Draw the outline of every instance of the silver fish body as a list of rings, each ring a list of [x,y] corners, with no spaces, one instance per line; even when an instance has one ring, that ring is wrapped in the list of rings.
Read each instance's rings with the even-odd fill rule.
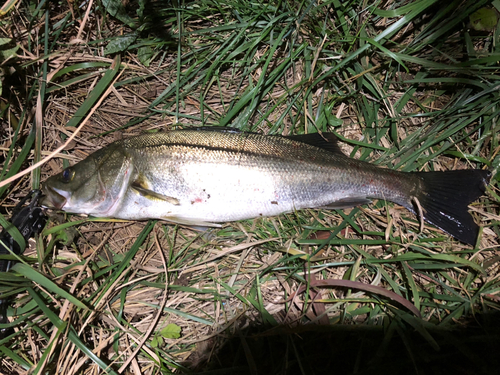
[[[139,136],[115,142],[91,155],[81,162],[48,179],[45,184],[46,205],[70,212],[90,214],[95,216],[137,220],[155,218],[191,225],[203,225],[279,214],[307,208],[340,208],[366,203],[372,198],[386,199],[414,210],[414,203],[417,199],[426,209],[432,183],[437,178],[425,178],[425,173],[406,173],[377,167],[371,164],[350,158],[340,152],[332,134],[318,134],[291,137],[271,136],[228,130],[187,129]],[[489,177],[487,171],[468,171],[466,178],[475,180],[474,193],[466,193],[460,208],[469,219],[462,226],[475,225],[466,209],[469,202],[481,195]],[[449,228],[424,215],[431,222],[449,232]],[[439,180],[450,180],[450,175]],[[470,243],[470,239],[457,237]]]

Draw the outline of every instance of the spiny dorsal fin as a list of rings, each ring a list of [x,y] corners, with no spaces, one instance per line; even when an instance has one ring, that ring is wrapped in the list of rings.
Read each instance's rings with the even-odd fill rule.
[[[239,129],[231,127],[219,126],[203,126],[199,127],[188,127],[183,129],[184,131],[188,130],[189,131],[208,131],[226,133],[243,133],[252,134],[256,134],[258,133],[245,132]]]
[[[338,139],[334,133],[315,133],[299,135],[286,136],[286,138],[311,145],[331,152],[343,154],[341,150],[338,145]]]

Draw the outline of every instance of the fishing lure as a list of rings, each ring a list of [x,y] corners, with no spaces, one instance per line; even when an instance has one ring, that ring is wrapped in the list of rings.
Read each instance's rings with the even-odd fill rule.
[[[39,201],[42,195],[41,190],[33,190],[17,204],[14,209],[10,224],[18,229],[26,242],[40,232],[46,224],[47,218],[43,210],[39,205]],[[19,255],[23,253],[25,249],[18,244],[5,227],[0,235],[0,255],[7,255],[12,254]],[[7,309],[9,300],[5,299],[0,299],[0,325],[8,323],[7,316]],[[0,272],[7,272],[12,266],[15,261],[8,259],[0,259]],[[8,332],[8,328],[0,328],[0,337],[5,337]],[[26,204],[31,199],[27,206]]]

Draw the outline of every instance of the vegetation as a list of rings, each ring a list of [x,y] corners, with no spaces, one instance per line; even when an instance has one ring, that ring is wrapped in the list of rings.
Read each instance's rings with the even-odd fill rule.
[[[114,0],[63,2],[8,0],[0,11],[0,127],[3,167],[0,173],[1,223],[8,219],[16,203],[51,175],[120,137],[188,126],[226,126],[272,134],[293,134],[334,131],[345,143],[340,146],[353,157],[403,171],[487,168],[495,172],[485,196],[470,209],[482,229],[475,247],[464,245],[429,225],[422,227],[418,218],[402,208],[383,201],[348,210],[307,210],[279,216],[225,224],[223,228],[204,233],[164,222],[127,222],[51,212],[49,223],[9,273],[0,275],[0,292],[3,297],[16,296],[8,311],[12,333],[0,341],[0,373],[70,374],[119,373],[150,374],[200,372],[218,368],[219,373],[321,373],[335,366],[348,374],[382,368],[384,373],[436,373],[445,358],[450,370],[484,374],[498,366],[497,355],[487,353],[500,345],[497,324],[488,324],[500,309],[499,249],[500,221],[497,167],[500,163],[500,52],[499,1],[473,0],[286,1],[212,0],[182,1]]]

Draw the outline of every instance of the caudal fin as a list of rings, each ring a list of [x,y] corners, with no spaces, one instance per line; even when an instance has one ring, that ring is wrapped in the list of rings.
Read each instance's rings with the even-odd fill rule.
[[[491,172],[482,170],[455,170],[457,171],[435,172],[414,172],[423,182],[424,189],[418,192],[416,197],[423,211],[424,219],[439,228],[463,242],[474,245],[478,234],[479,228],[468,211],[468,205],[483,195],[491,177]]]

